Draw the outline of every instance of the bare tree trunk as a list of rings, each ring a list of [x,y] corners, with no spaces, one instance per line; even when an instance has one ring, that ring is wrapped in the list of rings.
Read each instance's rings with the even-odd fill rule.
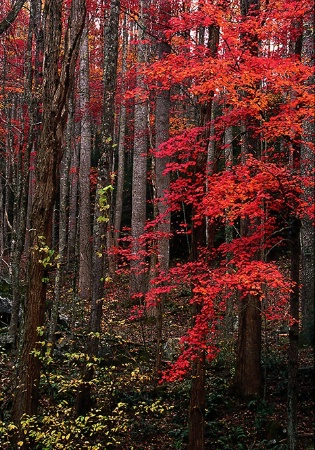
[[[136,294],[144,294],[146,290],[146,275],[145,262],[140,242],[144,229],[146,218],[146,184],[147,172],[148,130],[147,126],[148,116],[148,105],[147,100],[136,97],[136,101],[134,115],[134,145],[133,162],[132,185],[132,213],[131,222],[132,244],[132,256],[130,264],[131,269],[130,282],[130,293],[131,297]],[[139,42],[137,48],[138,53],[137,56],[139,64],[145,63],[147,59],[147,45],[143,41],[145,37],[144,29],[145,25],[144,9],[145,5],[143,0],[140,0],[140,12],[139,23],[138,36]],[[142,74],[137,74],[137,86],[141,89],[145,89],[143,78]]]
[[[115,245],[117,245],[117,239],[119,238],[121,227],[123,204],[124,176],[125,154],[125,143],[126,121],[126,105],[122,101],[120,109],[119,124],[118,147],[118,160],[117,179],[117,183],[115,203],[115,216],[114,220],[115,238]],[[122,83],[122,92],[126,87],[124,82],[124,78],[126,71],[127,67],[127,63],[126,59],[127,55],[128,35],[126,28],[126,13],[124,19],[123,37],[122,50],[122,67],[121,71]]]
[[[31,120],[27,146],[24,156],[23,167],[18,167],[18,182],[16,183],[15,204],[15,223],[14,227],[15,236],[11,239],[14,244],[14,250],[12,256],[12,305],[11,318],[9,330],[10,341],[15,345],[16,341],[21,300],[21,258],[25,244],[28,206],[30,153],[38,144],[36,137],[36,133],[40,119],[40,114],[38,108],[38,102],[32,90],[33,82],[37,89],[41,80],[34,75],[32,68],[32,60],[33,54],[32,50],[33,38],[35,35],[35,65],[37,69],[42,61],[43,49],[41,15],[38,0],[33,0],[31,3],[27,50],[25,89],[25,97],[28,107],[30,119]]]
[[[79,179],[79,272],[79,299],[84,302],[85,301],[90,305],[91,293],[91,249],[91,229],[90,188],[91,145],[91,127],[89,107],[90,94],[89,83],[89,59],[88,36],[88,27],[87,22],[83,33],[80,54],[80,98],[81,130],[80,160]]]
[[[106,268],[105,263],[107,228],[110,222],[111,175],[112,159],[114,144],[115,97],[118,53],[118,30],[120,11],[120,0],[111,0],[108,21],[105,31],[104,62],[104,94],[102,140],[103,149],[98,165],[98,175],[94,214],[93,235],[93,248],[92,263],[93,267],[92,278],[92,297],[89,329],[90,327],[90,334],[87,345],[87,352],[88,356],[97,355],[99,343],[99,333],[101,329],[102,309],[104,294],[104,280],[106,276],[105,272]],[[94,372],[93,367],[86,367],[83,369],[82,380],[77,393],[76,410],[76,415],[84,415],[91,409],[91,388],[89,383],[93,376]]]
[[[40,351],[38,344],[38,328],[43,327],[46,299],[46,284],[44,280],[47,276],[47,267],[43,262],[43,254],[47,256],[46,249],[50,248],[52,228],[52,219],[56,185],[58,163],[60,163],[63,128],[67,118],[67,103],[69,94],[71,90],[79,44],[85,17],[85,4],[83,0],[72,2],[70,17],[64,43],[64,56],[60,65],[61,40],[62,36],[62,0],[51,0],[45,3],[45,31],[44,35],[45,45],[43,79],[43,115],[41,139],[36,162],[36,186],[31,217],[32,235],[29,259],[28,285],[25,309],[25,322],[21,356],[18,367],[18,376],[13,404],[12,418],[17,425],[24,413],[31,415],[36,413],[39,395],[40,361],[36,355],[36,351]]]
[[[299,289],[300,278],[299,274],[300,270],[300,223],[297,219],[293,219],[291,226],[291,279],[295,284],[290,295],[290,314],[293,321],[290,327],[289,334],[288,370],[288,402],[287,406],[288,414],[288,446],[289,450],[295,450],[297,443],[297,413],[298,391],[298,363],[299,317]]]
[[[235,389],[239,396],[245,398],[260,396],[262,392],[262,383],[263,379],[262,375],[261,358],[261,329],[262,325],[261,310],[261,304],[259,298],[249,295],[238,302],[238,338],[236,356]],[[260,148],[259,140],[253,137],[247,124],[243,124],[243,130],[244,134],[243,145],[241,152],[241,162],[244,162],[246,154],[255,152],[257,148]],[[241,36],[241,39],[252,55],[257,56],[259,43],[255,30],[252,30]],[[240,0],[241,12],[244,18],[250,15],[257,15],[260,3],[256,0]],[[250,218],[241,219],[240,235],[244,236],[248,235],[248,222]],[[260,258],[259,254],[256,258]]]
[[[315,273],[315,249],[314,226],[311,219],[303,218],[301,225],[301,262],[302,266],[301,277],[302,290],[301,294],[301,308],[302,312],[301,323],[301,342],[306,345],[315,345],[314,324],[315,320],[314,315],[315,281],[314,277]],[[309,186],[304,188],[304,198],[306,202],[313,202],[315,195],[314,185],[315,177],[314,179],[315,156],[312,146],[315,142],[314,130],[314,126],[310,120],[304,122],[301,152],[301,174],[314,182]],[[302,50],[302,57],[307,64],[314,64],[314,52],[315,54],[312,26],[312,18],[305,21],[304,28]],[[310,91],[314,93],[314,85],[315,77],[314,75],[307,81]]]
[[[71,98],[71,103],[69,106],[69,114],[70,114],[67,133],[68,145],[71,150],[70,154],[69,173],[69,212],[68,235],[67,258],[68,270],[75,272],[77,264],[77,255],[76,251],[78,228],[78,219],[77,221],[78,212],[79,176],[79,146],[76,141],[76,138],[79,134],[79,125],[74,122],[75,100]]]
[[[224,330],[225,331],[226,345],[229,345],[230,340],[233,335],[235,318],[235,314],[233,305],[235,301],[235,298],[228,297],[226,301],[227,302],[226,307]],[[225,171],[231,171],[233,166],[233,130],[232,126],[228,126],[225,130],[224,141],[225,139]],[[227,223],[225,226],[225,243],[231,243],[233,238],[233,227]],[[228,253],[227,258],[228,262],[232,257]]]
[[[288,416],[287,429],[288,431],[287,436],[288,450],[294,450],[297,448],[298,392],[298,377],[299,355],[299,339],[300,297],[301,241],[301,221],[296,217],[292,216],[290,226],[290,235],[291,281],[295,284],[290,295],[290,315],[292,320],[289,330],[288,370],[288,375],[287,412]],[[293,142],[292,149],[292,174],[301,174],[301,136],[298,135],[294,137],[298,142]],[[302,24],[298,21],[294,23],[297,33],[295,39],[290,42],[291,46],[291,50],[300,60],[302,51]]]
[[[163,199],[165,194],[169,189],[170,185],[170,178],[169,173],[163,174],[169,161],[169,157],[156,157],[155,165],[156,181],[156,193],[158,201],[157,206],[157,213],[161,217],[156,230],[162,235],[158,237],[157,249],[158,253],[158,272],[167,274],[169,268],[170,250],[169,240],[170,228],[170,215],[167,204]],[[157,152],[162,143],[168,140],[169,136],[170,102],[170,92],[167,90],[162,90],[157,93],[156,104],[156,146]],[[156,365],[156,373],[158,377],[161,367],[163,348],[163,326],[164,296],[162,296],[157,305],[157,321],[156,338],[157,342]],[[162,59],[164,54],[169,52],[169,48],[165,43],[161,42],[158,46],[159,59]]]
[[[67,209],[68,205],[67,201],[68,195],[68,178],[69,170],[70,148],[66,145],[66,150],[63,156],[60,167],[60,185],[59,192],[60,190],[59,209],[59,227],[58,250],[58,256],[55,279],[54,294],[54,298],[51,307],[48,342],[50,343],[52,352],[54,351],[55,335],[57,325],[62,292],[67,242],[67,232],[68,218]]]
[[[204,432],[205,426],[205,354],[202,350],[200,357],[195,360],[193,364],[192,379],[193,384],[190,395],[189,422],[189,435],[188,450],[205,450],[205,444]]]

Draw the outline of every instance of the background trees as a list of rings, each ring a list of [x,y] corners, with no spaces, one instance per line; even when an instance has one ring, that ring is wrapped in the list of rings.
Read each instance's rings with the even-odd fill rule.
[[[0,135],[1,142],[0,227],[1,289],[8,288],[12,303],[9,343],[19,342],[16,357],[18,368],[12,418],[19,425],[23,414],[36,415],[41,376],[59,336],[79,362],[75,383],[76,416],[88,416],[95,405],[94,384],[101,369],[99,362],[105,344],[113,347],[115,321],[108,322],[112,304],[120,312],[121,328],[135,324],[132,345],[139,344],[149,358],[147,380],[162,379],[172,381],[192,374],[188,445],[192,448],[205,446],[198,425],[207,423],[207,370],[216,363],[221,347],[230,349],[231,376],[229,382],[239,397],[248,400],[261,396],[267,381],[263,379],[261,346],[270,341],[279,322],[290,332],[289,409],[289,448],[296,448],[298,349],[299,321],[302,316],[304,343],[312,342],[311,288],[313,272],[313,208],[314,174],[312,47],[309,28],[312,6],[309,0],[284,2],[193,2],[91,1],[86,3],[80,0],[51,2],[30,1],[23,7],[24,2],[6,3],[0,19],[1,48]],[[167,313],[173,309],[188,328],[176,333],[178,360],[166,368]],[[122,402],[108,387],[106,413],[110,415]],[[227,332],[223,330],[230,322],[239,324]],[[1,27],[14,12],[9,27]],[[127,306],[133,305],[131,323]],[[182,297],[186,308],[177,309]],[[112,348],[102,359],[108,362]],[[269,334],[263,337],[263,322]],[[60,331],[61,318],[66,329]],[[300,289],[299,272],[304,286]],[[50,330],[47,347],[46,332]]]

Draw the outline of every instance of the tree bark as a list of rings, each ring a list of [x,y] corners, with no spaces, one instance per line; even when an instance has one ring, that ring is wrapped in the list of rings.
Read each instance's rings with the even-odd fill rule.
[[[91,243],[91,230],[90,189],[91,146],[91,127],[89,107],[90,96],[89,81],[89,59],[88,36],[88,27],[87,20],[83,33],[80,51],[80,102],[81,126],[80,159],[79,176],[79,287],[78,291],[80,300],[89,304],[91,299],[91,278],[92,274]]]
[[[170,177],[169,173],[165,174],[164,172],[169,161],[169,157],[162,157],[157,156],[155,162],[156,194],[158,202],[157,205],[157,212],[160,219],[157,228],[158,234],[162,233],[158,238],[157,246],[158,260],[158,272],[167,274],[169,268],[170,256],[170,245],[169,241],[170,227],[170,213],[167,205],[164,199],[165,193],[169,190],[170,184]],[[166,142],[169,137],[170,103],[170,90],[159,90],[156,99],[156,119],[155,123],[156,135],[156,149],[158,151],[162,143]],[[156,374],[158,378],[160,372],[163,353],[163,317],[165,297],[163,294],[156,306],[156,338],[157,342],[156,363]],[[169,46],[162,41],[158,45],[158,55],[161,60],[166,53],[169,53]],[[168,5],[164,5],[164,13]]]
[[[120,235],[121,225],[122,220],[123,202],[124,181],[125,167],[125,144],[126,122],[126,106],[123,100],[120,108],[119,121],[118,144],[118,161],[116,190],[115,207],[114,229],[115,233],[115,245],[117,246],[117,241]],[[128,34],[126,28],[126,15],[125,13],[124,20],[122,51],[122,55],[121,82],[122,86],[121,87],[123,93],[126,89],[124,78],[127,70],[127,62],[126,60],[127,56]]]
[[[89,327],[90,335],[88,339],[86,352],[89,357],[98,354],[99,334],[101,329],[102,309],[104,294],[104,280],[106,276],[106,255],[107,245],[106,241],[107,231],[110,221],[110,211],[111,191],[109,187],[112,183],[110,170],[112,166],[114,138],[115,96],[116,86],[118,51],[118,30],[120,11],[120,0],[111,0],[108,20],[108,24],[105,28],[104,65],[104,87],[102,123],[102,153],[98,163],[98,175],[94,214],[93,235],[93,249],[92,262],[93,266],[92,279],[92,296]],[[85,366],[83,370],[82,381],[77,392],[76,411],[77,416],[86,414],[91,409],[91,389],[90,382],[94,373],[94,368]]]
[[[16,183],[15,194],[15,201],[14,224],[13,229],[15,234],[12,238],[12,244],[14,241],[14,250],[12,256],[12,310],[9,330],[10,340],[15,347],[16,342],[21,301],[21,257],[23,253],[26,235],[29,189],[30,167],[30,155],[38,146],[38,140],[36,136],[38,128],[37,124],[41,121],[38,101],[32,87],[34,83],[35,91],[38,89],[42,81],[32,68],[32,59],[34,56],[35,62],[35,70],[42,64],[43,48],[43,33],[41,19],[40,6],[37,0],[30,1],[30,17],[28,34],[27,51],[25,89],[24,95],[28,108],[30,119],[30,129],[28,135],[28,140],[26,150],[24,154],[23,167],[22,165],[17,169],[19,182]],[[35,46],[34,55],[32,49],[35,36]]]
[[[75,66],[85,15],[85,4],[83,0],[72,2],[70,18],[65,37],[64,54],[59,73],[62,31],[62,0],[51,0],[45,3],[45,30],[44,35],[45,43],[42,102],[43,108],[42,133],[36,163],[36,186],[32,208],[31,222],[32,230],[31,245],[29,255],[29,265],[27,295],[25,307],[25,320],[24,333],[18,370],[18,376],[13,405],[12,418],[17,425],[24,413],[31,415],[36,413],[39,395],[40,361],[33,350],[40,351],[38,344],[38,329],[43,326],[46,300],[46,284],[44,280],[48,275],[46,265],[42,262],[51,243],[53,207],[55,199],[55,195],[58,165],[60,161],[63,128],[67,117],[67,102],[74,76]]]
[[[301,299],[301,335],[300,333],[301,344],[315,346],[315,333],[314,326],[315,320],[314,316],[315,280],[314,278],[315,274],[315,249],[314,226],[311,219],[307,218],[302,218],[301,227],[301,282],[302,286]],[[301,150],[301,175],[312,181],[309,186],[304,186],[303,200],[309,203],[314,201],[315,195],[315,190],[314,185],[315,179],[314,175],[315,159],[314,151],[312,147],[315,143],[314,125],[310,120],[306,120],[303,125],[303,132]],[[305,19],[302,46],[302,57],[306,64],[314,66],[314,55],[315,51],[312,27],[312,18]],[[315,76],[313,75],[307,82],[310,92],[314,93],[314,86]]]
[[[132,212],[131,223],[132,245],[130,268],[131,268],[130,281],[130,296],[138,294],[144,294],[146,290],[146,278],[145,261],[141,244],[141,237],[143,233],[146,219],[146,188],[147,168],[148,134],[148,103],[146,99],[141,99],[138,95],[135,100],[134,121],[134,146],[133,161],[132,184]],[[142,41],[146,38],[144,31],[146,24],[146,18],[144,14],[144,9],[145,5],[143,0],[140,0],[140,12],[138,33],[137,60],[140,65],[147,61],[147,44]],[[145,87],[142,75],[138,73],[137,78],[137,85],[140,90],[145,90]],[[138,299],[134,301],[138,303]]]
[[[261,306],[260,300],[255,296],[249,295],[244,299],[238,301],[238,336],[236,356],[236,369],[234,382],[236,393],[242,398],[250,398],[260,396],[262,393],[263,382],[261,362],[261,331],[262,327]],[[243,125],[244,138],[241,151],[241,161],[243,163],[247,154],[260,155],[260,148],[259,139],[254,137],[247,123]],[[253,56],[257,56],[259,44],[257,35],[255,29],[240,37],[243,43]],[[255,16],[258,12],[260,3],[256,0],[240,0],[241,13],[245,21],[247,16]],[[240,235],[244,236],[248,235],[248,223],[250,217],[241,220],[240,231]],[[256,119],[252,119],[255,126],[258,125]],[[261,255],[257,253],[256,258],[259,259]]]
[[[188,450],[205,450],[205,439],[204,435],[205,425],[205,405],[206,401],[205,394],[205,352],[202,350],[200,356],[193,362],[192,381],[192,386],[190,396],[189,419],[189,435]]]
[[[289,333],[288,369],[288,401],[287,405],[288,417],[288,446],[289,450],[295,450],[297,443],[297,419],[298,385],[298,362],[299,328],[299,299],[300,289],[299,285],[300,281],[300,221],[294,218],[291,224],[291,234],[290,238],[291,246],[291,279],[295,284],[290,295],[290,315],[293,322],[290,326]]]

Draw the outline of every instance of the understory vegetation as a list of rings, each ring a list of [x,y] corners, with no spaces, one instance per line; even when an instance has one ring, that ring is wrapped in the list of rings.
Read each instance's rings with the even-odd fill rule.
[[[38,355],[42,363],[39,410],[36,416],[23,416],[22,427],[26,443],[33,449],[49,450],[58,449],[139,449],[150,450],[183,449],[187,448],[188,428],[188,415],[191,381],[190,377],[171,383],[162,383],[155,378],[154,367],[156,345],[154,339],[155,322],[149,316],[129,321],[130,307],[113,299],[104,305],[104,310],[99,357],[91,359],[85,352],[85,342],[87,337],[81,329],[72,329],[64,324],[58,329],[55,351],[51,351],[44,328],[39,330],[38,340],[41,344],[41,351]],[[263,350],[264,396],[244,402],[237,399],[233,391],[234,362],[233,357],[233,336],[227,337],[222,333],[219,346],[220,352],[215,360],[206,366],[206,390],[205,435],[206,449],[266,449],[287,450],[286,422],[287,380],[287,354],[288,338],[277,322],[265,322]],[[298,450],[309,450],[313,448],[312,426],[314,418],[313,413],[314,376],[312,350],[306,348],[300,350],[299,389]],[[19,441],[14,448],[16,426],[9,421],[13,394],[12,381],[15,372],[14,355],[2,346],[0,355],[2,387],[1,402],[0,443],[4,450],[19,448]],[[165,337],[163,369],[176,359],[179,351],[178,339],[189,322],[190,312],[185,297],[179,297],[165,304]],[[93,406],[89,413],[79,416],[75,415],[77,391],[82,381],[82,368],[88,365],[94,366],[94,378],[90,381]]]

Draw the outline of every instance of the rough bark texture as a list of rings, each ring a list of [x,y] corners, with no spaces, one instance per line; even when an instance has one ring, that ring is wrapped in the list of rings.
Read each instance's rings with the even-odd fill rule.
[[[240,397],[245,398],[250,398],[262,395],[262,383],[263,379],[262,375],[261,358],[261,330],[262,326],[261,309],[261,304],[259,298],[249,295],[244,299],[240,300],[238,306],[238,338],[236,354],[235,390]],[[258,125],[256,118],[252,124],[244,124],[244,136],[241,154],[242,161],[244,161],[246,154],[250,153],[256,156],[260,156],[260,149],[259,140],[253,136],[249,125],[257,127]],[[245,21],[247,16],[257,15],[259,4],[258,0],[240,0],[241,11]],[[252,55],[257,56],[259,43],[254,29],[254,31],[240,37]],[[248,224],[250,217],[241,220],[240,235],[245,236],[249,235]],[[256,256],[258,260],[261,255],[257,254]]]
[[[88,29],[86,24],[84,29],[80,51],[80,103],[81,125],[80,159],[79,178],[79,270],[79,289],[78,291],[80,300],[90,302],[91,296],[91,274],[92,270],[91,251],[91,235],[90,218],[91,214],[90,207],[90,181],[91,155],[91,127],[89,105],[90,96],[89,83],[89,60],[88,37]]]
[[[58,248],[58,264],[56,268],[54,292],[54,297],[50,311],[49,334],[48,341],[51,345],[52,353],[54,349],[55,339],[56,335],[55,335],[58,319],[60,305],[64,274],[64,266],[66,253],[67,235],[67,224],[68,220],[67,209],[68,185],[69,163],[69,154],[70,150],[68,145],[62,159],[60,167],[60,176],[59,199],[59,225]]]
[[[288,402],[287,406],[288,412],[288,446],[289,450],[295,450],[297,442],[297,412],[298,390],[298,356],[299,326],[298,322],[299,318],[299,298],[300,290],[299,286],[300,280],[300,222],[297,220],[293,220],[291,227],[291,235],[290,239],[291,243],[291,278],[295,285],[290,296],[290,313],[291,317],[294,321],[290,327],[289,334],[288,368]]]
[[[199,356],[192,364],[192,377],[190,395],[190,399],[188,423],[188,450],[205,449],[205,411],[206,397],[205,374],[205,350],[200,350]],[[212,249],[214,245],[214,227],[205,221],[199,226],[194,228],[192,233],[191,256],[191,260],[198,260],[199,254],[199,245],[206,245],[208,249]],[[215,161],[216,159],[216,152],[211,140],[208,143],[207,153],[199,155],[196,167],[196,173],[206,170],[206,175],[214,174],[216,167]],[[200,112],[200,123],[205,129],[204,138],[209,139],[213,130],[212,129],[210,123],[213,111],[213,93],[211,93],[211,97],[208,103],[204,106]],[[219,33],[219,29],[215,26],[210,26],[208,30],[209,34],[209,39],[207,45],[214,57],[216,56]],[[201,312],[202,305],[195,305],[193,312],[194,316]],[[208,190],[207,182],[204,189]]]
[[[36,413],[38,401],[38,393],[40,374],[40,362],[34,353],[34,349],[39,350],[38,343],[38,327],[43,327],[46,299],[46,283],[42,281],[47,275],[47,268],[41,261],[43,257],[43,248],[50,245],[51,240],[53,208],[55,197],[57,169],[61,156],[61,144],[63,128],[67,117],[67,101],[74,75],[75,65],[85,14],[85,5],[84,1],[73,2],[71,14],[65,38],[65,47],[61,70],[59,74],[62,28],[61,17],[62,1],[52,0],[45,3],[45,30],[44,34],[45,44],[42,99],[43,103],[43,115],[41,139],[36,162],[36,184],[31,219],[32,233],[30,250],[27,295],[25,307],[25,320],[24,333],[19,364],[17,384],[13,404],[13,419],[17,424],[24,413],[31,415]],[[76,10],[76,21],[74,14]]]
[[[143,233],[146,219],[146,189],[147,167],[148,135],[147,137],[148,109],[148,105],[147,100],[136,97],[136,101],[134,113],[134,145],[133,162],[132,185],[132,206],[131,229],[133,242],[132,247],[131,274],[130,279],[130,295],[145,293],[146,287],[146,279],[144,258],[141,253],[141,249],[140,238]],[[144,63],[147,58],[147,47],[145,43],[141,42],[145,37],[144,32],[139,28],[138,35],[140,41],[137,48],[138,54],[138,63]],[[145,88],[142,74],[137,74],[137,85],[140,90]],[[145,18],[143,15],[144,2],[141,0],[141,12],[139,22],[145,28]]]
[[[289,450],[295,450],[297,447],[297,430],[298,426],[297,422],[298,418],[297,414],[298,400],[298,377],[299,355],[299,330],[300,308],[300,281],[301,245],[300,241],[301,237],[301,224],[300,220],[292,214],[290,225],[290,236],[291,280],[294,284],[290,297],[290,314],[292,322],[290,323],[289,334],[288,368],[287,419],[287,441]],[[296,134],[295,140],[292,144],[292,174],[301,174],[301,136]],[[290,43],[290,50],[296,57],[301,58],[302,46],[302,24],[298,21],[294,23],[297,33],[295,38]]]
[[[236,370],[235,383],[237,394],[243,398],[251,398],[260,395],[262,390],[261,350],[261,304],[259,298],[253,296],[249,296],[245,299],[239,301],[239,321],[238,334],[237,353]]]
[[[301,342],[306,345],[315,345],[314,325],[315,321],[314,315],[315,281],[315,249],[314,226],[311,219],[303,218],[301,225],[301,261],[302,267],[301,276],[302,292],[301,299],[302,319]],[[312,180],[313,184],[304,188],[304,198],[308,203],[314,201],[315,194],[314,183],[315,179],[314,177],[315,157],[314,150],[311,146],[315,144],[314,124],[309,121],[304,121],[303,134],[301,150],[301,174]],[[314,65],[314,59],[315,49],[313,32],[312,27],[312,17],[305,21],[304,28],[302,48],[302,57],[306,64]],[[314,95],[314,89],[315,75],[308,82],[309,88]]]
[[[20,287],[21,273],[21,258],[24,248],[26,233],[30,170],[30,156],[31,152],[37,149],[38,141],[36,134],[38,126],[37,124],[41,121],[38,100],[31,86],[35,85],[35,92],[39,87],[42,81],[40,77],[36,75],[37,71],[32,69],[32,57],[35,61],[35,69],[39,68],[42,62],[43,48],[43,33],[41,20],[40,5],[39,0],[32,0],[30,3],[30,16],[27,46],[27,66],[25,84],[25,97],[28,107],[30,119],[30,127],[27,146],[24,156],[23,163],[20,160],[20,166],[17,170],[18,177],[18,181],[15,186],[14,219],[12,242],[13,249],[12,254],[12,311],[9,332],[11,342],[14,346],[16,342],[21,301],[21,291]],[[35,40],[35,46],[34,53],[32,49]]]
[[[119,121],[118,151],[118,161],[116,189],[115,208],[114,228],[115,230],[115,245],[117,245],[117,239],[119,238],[121,226],[123,206],[124,177],[125,167],[125,143],[126,121],[126,106],[124,102],[122,102],[120,110]],[[128,34],[126,28],[126,19],[127,15],[125,13],[124,20],[123,38],[122,47],[122,63],[121,74],[122,92],[126,89],[124,78],[127,68],[127,62],[126,60],[127,54]]]
[[[120,0],[112,0],[110,6],[108,21],[105,30],[104,65],[104,100],[102,138],[102,153],[99,160],[98,167],[98,172],[97,189],[94,214],[93,235],[93,249],[92,262],[93,266],[92,281],[92,297],[89,328],[91,333],[87,345],[87,354],[90,356],[97,355],[98,351],[99,339],[98,334],[101,328],[102,308],[104,293],[104,282],[106,267],[105,262],[107,228],[110,221],[110,213],[111,191],[106,189],[112,182],[110,174],[112,163],[114,143],[114,131],[115,97],[117,70],[118,48],[118,30],[120,10]],[[83,381],[79,387],[78,392],[76,406],[76,415],[84,415],[91,409],[91,399],[90,380],[92,379],[94,371],[92,367],[85,367],[82,375]]]
[[[167,273],[169,268],[170,250],[169,240],[170,226],[170,214],[167,206],[163,198],[170,186],[170,178],[169,173],[164,174],[169,158],[167,157],[160,158],[156,157],[155,165],[156,183],[156,195],[158,200],[157,207],[157,212],[161,219],[158,225],[158,233],[162,233],[158,240],[157,248],[158,252],[158,265],[160,273]],[[170,102],[170,92],[167,90],[162,90],[157,93],[156,104],[156,121],[155,125],[156,131],[156,149],[158,150],[162,143],[168,140],[169,136]],[[157,333],[156,337],[157,343],[156,368],[157,377],[161,367],[163,348],[163,324],[164,296],[162,296],[157,306]],[[169,47],[161,41],[158,47],[158,55],[161,60],[164,54],[169,52]]]

